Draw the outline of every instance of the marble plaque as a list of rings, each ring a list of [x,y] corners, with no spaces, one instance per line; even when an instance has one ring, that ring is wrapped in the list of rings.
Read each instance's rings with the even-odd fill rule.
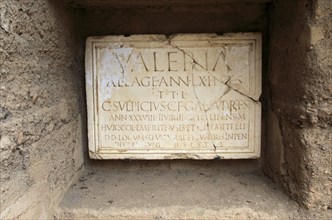
[[[89,37],[86,42],[86,87],[88,119],[89,156],[94,159],[225,159],[256,158],[260,157],[261,137],[261,106],[259,99],[261,92],[261,50],[261,33],[231,33],[220,36],[213,34],[181,34],[169,37],[161,35],[136,35],[127,37],[123,36]]]

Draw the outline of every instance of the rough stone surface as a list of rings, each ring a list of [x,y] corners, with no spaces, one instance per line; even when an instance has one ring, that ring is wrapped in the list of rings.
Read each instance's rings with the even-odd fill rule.
[[[235,5],[236,4],[248,4],[246,5],[255,4],[264,4],[272,2],[274,0],[203,0],[205,1],[199,0],[191,0],[190,2],[186,0],[170,0],[166,1],[144,0],[121,1],[115,0],[62,0],[67,2],[74,7],[85,8],[97,7],[104,8],[114,7],[112,8],[131,8],[136,7],[134,8],[155,7],[191,7],[196,6],[200,7],[208,5],[213,6],[217,6],[229,4]]]
[[[271,97],[268,108],[272,110],[274,116],[268,118],[267,123],[273,133],[265,137],[270,146],[265,149],[266,157],[264,168],[269,175],[282,184],[293,197],[308,207],[322,209],[332,209],[332,203],[332,92],[332,71],[331,67],[332,59],[332,43],[331,38],[332,28],[331,24],[332,12],[332,1],[324,0],[306,1],[278,1],[275,5],[271,15],[272,21],[271,26],[268,81]],[[268,160],[273,157],[278,160]]]
[[[5,0],[0,2],[0,119],[1,127],[0,152],[1,218],[10,217],[17,217],[25,219],[52,218],[60,194],[64,194],[67,186],[71,184],[76,171],[79,170],[83,161],[81,148],[86,142],[85,115],[83,106],[79,111],[79,103],[84,104],[84,66],[83,61],[84,41],[87,36],[109,35],[199,33],[263,32],[263,56],[262,137],[263,162],[261,166],[267,174],[284,187],[290,196],[311,209],[298,218],[310,217],[322,220],[324,216],[312,213],[331,213],[331,108],[331,9],[332,0],[280,0],[266,1],[262,0],[202,1],[108,1],[114,5],[104,6],[85,4],[79,4],[80,0],[60,1]],[[192,172],[197,168],[191,160],[187,165],[178,165]],[[230,207],[231,217],[249,210],[249,206],[235,212]],[[234,161],[237,165],[250,163],[260,167],[256,160],[245,162],[241,161]],[[75,10],[65,10],[61,5],[67,1]],[[171,166],[164,160],[161,172],[169,170]],[[123,164],[109,163],[115,169],[121,171]],[[273,207],[267,206],[261,213],[268,213]],[[254,196],[248,188],[243,195]],[[184,209],[179,208],[177,213],[185,216]],[[266,192],[271,189],[262,189],[254,188],[260,192]],[[72,31],[74,27],[80,29],[80,33]],[[149,164],[152,173],[156,165]],[[83,0],[92,3],[105,1]],[[88,210],[98,217],[96,210]],[[264,178],[260,186],[269,181]],[[331,219],[331,215],[325,215],[325,219]],[[85,163],[96,165],[85,159]],[[278,210],[281,214],[287,208]],[[78,206],[77,214],[82,215]],[[151,177],[146,172],[143,176]],[[240,174],[245,176],[249,171]],[[133,209],[131,215],[138,210]]]
[[[121,35],[146,34],[159,34],[170,35],[180,33],[216,33],[220,34],[224,33],[241,32],[267,32],[268,17],[267,12],[268,7],[267,4],[248,4],[244,3],[240,4],[208,4],[204,1],[201,1],[201,5],[190,4],[186,5],[177,4],[168,6],[166,5],[168,1],[163,1],[162,5],[143,6],[139,4],[135,6],[127,7],[118,7],[114,6],[106,7],[86,7],[79,5],[78,7],[82,12],[82,16],[80,24],[83,37],[94,36]],[[263,34],[263,43],[266,42],[265,37]],[[132,4],[136,1],[130,1]],[[188,3],[192,1],[184,1]]]
[[[332,217],[332,213],[328,211],[320,212],[309,212],[298,205],[282,192],[279,187],[265,176],[260,169],[246,161],[241,164],[235,161],[195,161],[195,163],[188,163],[188,161],[174,161],[163,162],[157,161],[138,161],[117,163],[98,163],[91,167],[87,168],[77,182],[73,184],[61,203],[59,211],[55,214],[58,219],[80,219],[84,218],[95,219],[328,219]]]
[[[1,147],[0,152],[0,218],[4,219],[17,217],[25,219],[50,218],[53,207],[75,177],[82,164],[81,155],[74,152],[82,152],[82,145],[77,134],[82,131],[79,121],[80,107],[83,103],[82,91],[83,79],[80,51],[84,49],[77,47],[79,39],[75,39],[72,18],[66,9],[57,5],[51,1],[19,1],[5,0],[0,3],[0,95],[0,121],[1,125],[0,138]]]
[[[97,159],[207,159],[221,158],[223,159],[256,158],[260,156],[261,122],[261,106],[258,100],[261,94],[261,33],[239,33],[220,36],[213,34],[174,35],[168,38],[162,35],[136,35],[128,37],[121,36],[91,37],[86,42],[86,80],[88,115],[89,149],[90,157]]]

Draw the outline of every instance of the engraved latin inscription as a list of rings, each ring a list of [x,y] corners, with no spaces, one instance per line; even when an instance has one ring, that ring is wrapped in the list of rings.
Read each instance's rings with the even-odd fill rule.
[[[164,36],[156,35],[141,35],[127,37],[119,36],[99,37],[87,39],[86,62],[86,78],[88,113],[88,132],[90,157],[97,159],[184,159],[257,158],[260,153],[260,128],[261,106],[258,100],[261,93],[261,39],[260,34],[252,33],[244,34],[231,34],[219,36],[209,34],[191,35],[178,35],[168,39]]]

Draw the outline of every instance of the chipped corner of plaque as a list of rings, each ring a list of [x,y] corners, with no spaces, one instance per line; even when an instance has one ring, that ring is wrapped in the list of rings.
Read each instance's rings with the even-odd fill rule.
[[[241,95],[245,96],[258,105],[261,105],[260,98],[261,100],[261,92],[262,91],[259,90],[255,91],[255,93],[251,95],[245,94],[242,93]]]
[[[90,150],[89,153],[90,160],[91,159],[95,159],[100,160],[105,159],[101,156],[100,152],[99,154]]]

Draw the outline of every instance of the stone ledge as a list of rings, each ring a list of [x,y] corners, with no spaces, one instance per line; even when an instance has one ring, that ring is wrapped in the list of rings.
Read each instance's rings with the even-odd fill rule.
[[[108,172],[102,167],[87,168],[81,177],[70,189],[62,201],[56,215],[57,219],[176,219],[246,219],[250,218],[259,219],[295,219],[316,218],[316,215],[307,215],[306,210],[301,210],[297,204],[289,199],[281,190],[258,170],[249,172],[245,171],[228,170],[224,168],[220,169],[212,169],[208,167],[189,169],[177,168],[173,169],[157,168],[152,170],[147,168],[123,170],[109,168]],[[329,213],[321,213],[320,217],[327,218]]]

